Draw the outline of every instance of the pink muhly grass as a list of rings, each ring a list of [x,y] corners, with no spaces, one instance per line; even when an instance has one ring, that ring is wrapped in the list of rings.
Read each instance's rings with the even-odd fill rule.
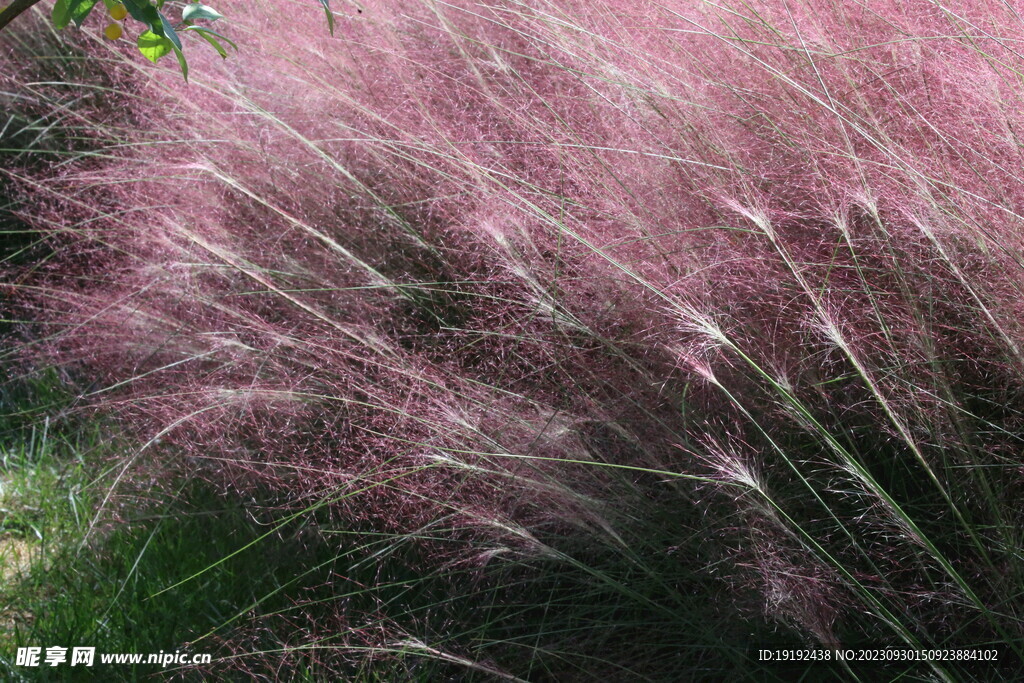
[[[755,588],[765,612],[825,646],[841,644],[843,634],[932,646],[964,638],[1020,642],[1020,523],[1022,395],[1020,129],[1020,17],[996,3],[747,4],[518,2],[433,4],[371,2],[361,15],[341,17],[335,41],[289,3],[232,10],[243,52],[222,63],[197,55],[189,86],[159,70],[124,138],[160,143],[109,148],[109,159],[25,184],[40,200],[25,218],[66,242],[61,269],[39,274],[23,295],[42,319],[70,326],[47,343],[53,357],[91,372],[96,406],[115,413],[164,457],[229,489],[275,488],[296,508],[324,505],[341,526],[412,536],[437,531],[426,557],[439,568],[538,558],[571,563],[562,538],[630,557],[628,539],[674,506],[693,510],[706,535],[731,562],[728,580]],[[377,646],[412,641],[381,620]],[[516,671],[514,657],[481,669]],[[450,663],[466,657],[421,645]]]

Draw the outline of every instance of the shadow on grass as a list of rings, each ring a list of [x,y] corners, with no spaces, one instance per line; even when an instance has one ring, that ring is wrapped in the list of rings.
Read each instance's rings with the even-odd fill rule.
[[[310,556],[297,537],[277,539],[237,552],[267,532],[240,505],[232,505],[201,483],[194,483],[164,509],[113,531],[81,548],[70,542],[47,560],[34,562],[19,584],[11,589],[8,603],[17,603],[17,615],[5,660],[21,646],[43,647],[42,660],[50,647],[72,648],[96,647],[96,664],[90,669],[65,663],[57,667],[17,667],[9,660],[0,665],[14,680],[81,680],[85,679],[130,680],[166,669],[158,665],[101,665],[101,653],[212,653],[230,629],[232,620],[259,603],[261,611],[287,608],[287,597],[274,592],[303,573]],[[211,637],[191,647],[185,645],[207,634]],[[195,579],[173,588],[178,583],[201,572]]]

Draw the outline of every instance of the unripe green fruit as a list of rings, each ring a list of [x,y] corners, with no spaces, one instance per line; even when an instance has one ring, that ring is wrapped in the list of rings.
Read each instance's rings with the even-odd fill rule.
[[[111,23],[104,29],[104,34],[106,38],[112,41],[118,40],[123,34],[123,30],[120,24],[116,23]]]

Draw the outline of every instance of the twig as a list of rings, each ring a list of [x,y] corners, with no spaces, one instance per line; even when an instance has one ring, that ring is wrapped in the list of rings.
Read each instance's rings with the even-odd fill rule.
[[[0,32],[12,21],[18,16],[38,2],[40,0],[14,0],[10,5],[0,11]]]

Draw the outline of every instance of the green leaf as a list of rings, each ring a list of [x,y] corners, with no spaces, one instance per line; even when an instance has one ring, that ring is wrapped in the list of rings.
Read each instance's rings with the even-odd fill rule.
[[[64,28],[73,20],[80,27],[82,23],[99,0],[57,0],[52,11],[52,20],[55,27],[59,30]]]
[[[175,46],[172,46],[182,72],[185,81],[188,82],[188,75],[189,71],[187,62],[183,53],[181,49]]]
[[[219,41],[224,41],[237,52],[238,48],[234,42],[227,38],[211,30],[193,26],[189,26],[182,30],[187,31],[192,31],[196,33],[210,44],[219,53],[222,58],[227,58],[227,51]]]
[[[319,0],[323,7],[326,14],[327,19],[330,33],[333,37],[334,33],[335,23],[334,17],[329,5],[329,0]]]
[[[163,29],[163,35],[170,39],[177,50],[182,50],[182,45],[180,39],[177,35],[176,31],[163,13],[158,13],[159,18]]]
[[[70,21],[71,16],[70,13],[69,0],[57,0],[53,8],[51,16],[54,26],[59,30],[65,28]]]
[[[230,46],[237,52],[239,49],[236,43],[222,34],[207,28],[197,27],[192,27],[188,30],[196,31],[202,35],[207,34],[215,37],[226,43]]]
[[[200,33],[199,35],[211,45],[218,53],[222,58],[226,59],[228,55],[226,50],[220,43],[216,38]]]
[[[134,19],[147,25],[150,31],[159,36],[164,36],[164,29],[160,14],[157,9],[147,0],[122,0],[129,13]]]
[[[98,0],[72,0],[69,4],[71,18],[79,28],[98,2]]]
[[[139,35],[137,42],[138,47],[143,56],[154,63],[171,52],[175,47],[171,40],[166,37],[158,35],[151,31],[146,31]]]
[[[203,20],[216,21],[224,16],[211,7],[198,3],[187,5],[182,14],[182,21],[188,21]]]

